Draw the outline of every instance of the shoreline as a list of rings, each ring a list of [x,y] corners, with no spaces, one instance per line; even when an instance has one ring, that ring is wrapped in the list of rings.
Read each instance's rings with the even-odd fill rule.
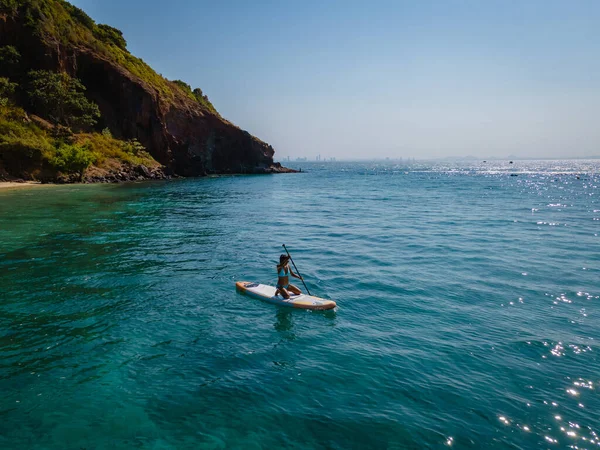
[[[41,186],[89,185],[106,184],[116,184],[131,183],[149,181],[163,181],[193,178],[204,178],[230,176],[265,175],[270,175],[294,173],[303,173],[292,169],[284,168],[277,170],[261,172],[261,171],[246,173],[217,173],[196,177],[167,176],[163,178],[143,177],[140,176],[135,179],[112,179],[108,180],[104,179],[89,179],[83,182],[45,182],[26,180],[28,181],[0,181],[0,191],[30,187]]]
[[[14,182],[12,181],[0,181],[0,190],[10,189],[15,188],[23,188],[28,187],[41,186],[42,184],[41,182],[31,181]]]

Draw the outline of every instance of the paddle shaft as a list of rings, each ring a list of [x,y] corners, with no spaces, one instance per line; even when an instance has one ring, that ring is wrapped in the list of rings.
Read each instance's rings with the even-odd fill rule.
[[[295,269],[297,274],[301,277],[301,280],[306,290],[309,295],[312,295],[309,290],[297,268],[291,256],[284,243],[282,245],[290,259]]]

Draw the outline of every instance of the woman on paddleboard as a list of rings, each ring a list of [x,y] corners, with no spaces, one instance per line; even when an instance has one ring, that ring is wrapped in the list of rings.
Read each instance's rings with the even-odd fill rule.
[[[280,294],[286,299],[290,299],[290,293],[289,295],[288,290],[294,294],[298,295],[302,294],[301,293],[300,289],[293,285],[289,283],[289,277],[290,275],[303,281],[303,278],[292,271],[288,264],[290,257],[287,255],[282,254],[280,257],[280,262],[277,266],[278,282],[276,286],[277,288],[275,295],[276,296]]]

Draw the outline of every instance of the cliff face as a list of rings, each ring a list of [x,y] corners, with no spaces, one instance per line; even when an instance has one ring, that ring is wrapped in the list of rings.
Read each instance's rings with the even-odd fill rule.
[[[118,139],[137,139],[157,161],[166,166],[168,172],[183,176],[196,176],[211,173],[241,173],[286,171],[273,163],[274,150],[271,146],[237,127],[221,117],[214,111],[197,101],[181,88],[158,75],[144,63],[125,50],[102,42],[94,37],[93,25],[79,23],[72,15],[63,16],[71,5],[60,0],[23,0],[22,5],[2,9],[2,3],[8,0],[0,0],[0,46],[13,45],[21,54],[21,77],[25,78],[28,71],[38,69],[64,71],[80,80],[86,86],[86,95],[100,107],[101,117],[97,129],[108,128]]]
[[[116,136],[128,139],[137,138],[157,160],[179,175],[194,176],[208,173],[247,172],[270,167],[273,163],[274,151],[272,147],[215,114],[177,90],[173,88],[173,97],[165,100],[157,90],[128,71],[87,48],[72,48],[54,52],[55,60],[83,82],[91,99],[99,105],[104,122]]]

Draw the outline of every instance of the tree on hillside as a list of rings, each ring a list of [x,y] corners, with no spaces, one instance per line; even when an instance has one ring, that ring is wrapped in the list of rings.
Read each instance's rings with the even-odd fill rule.
[[[96,157],[87,146],[76,145],[72,145],[62,142],[56,149],[55,155],[50,161],[53,166],[66,173],[78,173],[81,181],[82,180],[86,170],[90,165],[96,162]]]
[[[20,64],[21,56],[17,49],[13,46],[8,45],[0,47],[0,75],[2,76],[13,77],[18,74],[19,64]]]
[[[193,95],[197,101],[199,103],[203,105],[215,113],[218,114],[216,110],[210,101],[207,95],[202,93],[204,92],[199,88],[197,88],[193,90]]]
[[[186,93],[192,93],[192,89],[190,85],[181,80],[173,80],[173,84],[174,83],[178,86]]]
[[[95,23],[93,19],[81,9],[73,5],[68,2],[63,0],[59,0],[59,2],[63,7],[71,16],[73,18],[78,22],[87,28],[93,30],[95,26]]]
[[[202,101],[200,100],[206,97],[207,100],[207,98],[203,93],[203,91],[199,88],[197,88],[193,90],[193,94],[198,101]]]
[[[59,73],[40,70],[30,72],[30,82],[29,97],[34,111],[41,116],[46,118],[55,123],[74,128],[84,128],[93,127],[100,115],[99,107],[84,96],[85,87],[78,79],[74,78],[63,72]]]
[[[19,6],[21,6],[22,1],[18,0],[0,0],[0,12],[2,12],[15,13],[17,10]]]
[[[125,51],[127,50],[127,43],[121,31],[108,25],[100,24],[95,27],[94,33],[100,40],[106,43],[110,43],[115,45],[121,49]]]
[[[14,93],[17,86],[17,83],[12,83],[9,79],[4,77],[0,77],[0,106],[6,106],[11,99]]]

